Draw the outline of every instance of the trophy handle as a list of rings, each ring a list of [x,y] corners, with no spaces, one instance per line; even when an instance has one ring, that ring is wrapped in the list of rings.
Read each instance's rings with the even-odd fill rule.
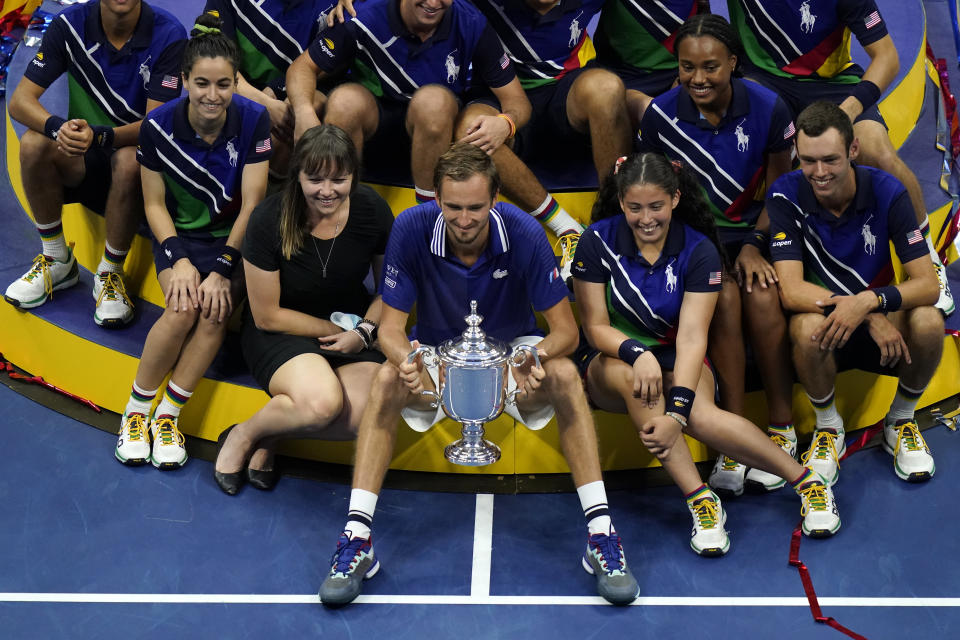
[[[525,363],[531,355],[534,359],[536,366],[541,368],[541,364],[536,347],[529,345],[519,345],[514,348],[513,353],[508,360],[511,367],[515,368]],[[516,396],[520,393],[521,389],[516,389],[507,395],[506,402],[512,404],[516,404]]]
[[[436,356],[432,348],[428,346],[421,345],[407,356],[407,361],[412,364],[418,356],[422,354],[423,361],[425,365],[432,366],[436,363]],[[434,391],[424,390],[419,394],[429,399],[431,408],[436,409],[440,403],[440,396]]]

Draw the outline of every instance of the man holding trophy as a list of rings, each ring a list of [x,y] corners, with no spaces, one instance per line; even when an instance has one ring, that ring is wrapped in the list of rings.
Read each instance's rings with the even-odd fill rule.
[[[359,429],[348,521],[339,538],[331,569],[319,592],[323,604],[348,604],[360,594],[362,582],[380,570],[369,533],[379,492],[392,456],[400,415],[415,431],[426,431],[446,415],[455,415],[451,405],[477,404],[453,397],[457,391],[440,380],[450,381],[455,369],[424,355],[420,345],[441,345],[440,354],[463,331],[462,343],[453,348],[490,354],[476,311],[485,315],[483,328],[493,344],[509,343],[516,354],[523,345],[535,345],[536,354],[506,371],[506,390],[516,402],[505,411],[532,430],[543,428],[556,414],[562,451],[570,468],[588,526],[588,540],[582,563],[597,578],[598,593],[613,604],[629,604],[640,590],[626,563],[622,547],[609,515],[592,417],[575,364],[568,357],[578,344],[578,329],[550,246],[538,222],[514,205],[496,202],[501,182],[491,158],[476,146],[458,143],[440,157],[433,176],[437,200],[405,211],[397,217],[386,250],[381,288],[383,307],[378,339],[387,360],[378,371]],[[412,343],[404,328],[415,303],[417,320]],[[533,311],[540,312],[550,328],[545,338],[537,327]],[[503,385],[503,378],[494,378],[494,386]],[[474,311],[465,322],[472,300]],[[472,388],[481,395],[487,390]]]

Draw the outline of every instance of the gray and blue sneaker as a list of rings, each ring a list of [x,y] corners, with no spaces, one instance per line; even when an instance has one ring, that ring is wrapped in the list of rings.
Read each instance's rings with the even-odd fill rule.
[[[337,549],[331,559],[332,566],[330,572],[319,589],[319,598],[324,605],[344,605],[350,603],[361,593],[362,581],[373,577],[380,568],[379,562],[375,557],[371,538],[350,538],[350,531],[343,531],[338,540]]]
[[[613,605],[628,605],[639,596],[639,586],[627,565],[620,538],[614,531],[609,535],[600,533],[589,536],[586,550],[582,558],[582,565],[589,574],[596,576],[598,594]]]

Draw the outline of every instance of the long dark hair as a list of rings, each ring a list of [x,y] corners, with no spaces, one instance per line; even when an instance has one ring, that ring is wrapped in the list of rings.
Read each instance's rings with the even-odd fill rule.
[[[647,152],[628,156],[619,161],[601,183],[591,214],[592,222],[622,214],[621,201],[630,186],[649,184],[655,185],[670,195],[680,191],[679,201],[671,216],[703,234],[712,241],[726,264],[726,255],[719,237],[712,212],[703,194],[701,186],[690,169],[678,163],[673,163],[663,154]]]
[[[352,175],[351,194],[359,184],[360,160],[356,147],[349,135],[337,126],[326,124],[308,129],[295,145],[290,161],[287,178],[282,194],[279,223],[282,255],[289,260],[303,245],[310,232],[307,221],[306,202],[299,180],[300,171],[308,175],[343,175],[348,173]]]
[[[189,76],[197,59],[223,57],[232,65],[235,75],[239,67],[240,57],[240,50],[234,41],[222,33],[223,23],[216,12],[206,12],[196,18],[194,26],[190,32],[190,38],[184,49],[181,65],[181,70],[185,78]]]
[[[677,30],[674,42],[674,50],[678,55],[680,44],[684,39],[692,37],[711,37],[722,43],[732,55],[736,56],[737,62],[732,73],[736,77],[742,77],[742,63],[744,56],[742,43],[736,31],[724,17],[714,14],[696,14],[685,21]]]

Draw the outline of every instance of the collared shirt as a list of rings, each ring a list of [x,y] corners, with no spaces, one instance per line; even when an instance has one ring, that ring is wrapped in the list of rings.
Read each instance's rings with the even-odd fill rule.
[[[480,12],[464,0],[453,0],[433,34],[425,42],[409,31],[400,18],[399,0],[366,0],[355,5],[357,16],[333,27],[323,29],[308,49],[311,59],[323,71],[334,74],[351,65],[354,79],[367,88],[376,96],[403,102],[409,101],[416,90],[428,84],[437,84],[447,87],[457,95],[461,95],[473,84],[481,82],[490,88],[499,88],[509,83],[516,75],[512,65],[495,33]]]
[[[543,15],[533,9],[523,0],[473,0],[475,4],[485,16],[499,37],[516,68],[517,75],[525,89],[554,83],[570,71],[581,68],[595,56],[592,42],[587,33],[586,26],[600,11],[606,0],[562,0]]]
[[[459,336],[466,327],[464,319],[469,313],[471,300],[478,301],[478,313],[484,317],[481,327],[487,335],[507,342],[524,335],[539,335],[533,311],[545,311],[568,297],[568,289],[560,278],[555,256],[539,223],[531,216],[511,204],[497,203],[489,215],[489,240],[486,249],[472,266],[467,267],[447,249],[446,226],[437,203],[426,203],[401,212],[394,223],[387,246],[380,290],[383,302],[401,311],[410,312],[416,302],[417,323],[411,336],[426,344],[437,345],[447,339]]]
[[[612,326],[647,345],[675,343],[684,292],[718,292],[721,288],[722,265],[717,249],[706,236],[675,218],[671,220],[664,246],[658,259],[651,265],[640,253],[624,214],[596,221],[582,234],[576,251],[572,273],[574,277],[585,281],[606,284],[607,309]]]
[[[888,285],[894,277],[889,244],[892,240],[898,258],[903,263],[928,255],[928,247],[918,227],[911,202],[903,185],[893,176],[875,168],[855,165],[856,193],[849,207],[838,217],[821,207],[809,183],[799,170],[781,176],[772,186],[766,203],[771,222],[771,256],[774,261],[799,259],[803,262],[805,280],[826,288],[837,294],[854,294],[868,288]]]
[[[863,47],[872,44],[888,34],[887,28],[874,0],[780,0],[773,2],[766,0],[727,0],[731,23],[739,34],[750,63],[769,73],[790,78],[821,78],[846,83],[857,83],[863,74],[863,69],[852,62],[850,51],[851,32]]]
[[[188,97],[168,103],[150,112],[140,128],[137,158],[144,167],[162,174],[165,186],[165,203],[177,230],[196,237],[223,237],[228,235],[241,206],[241,183],[243,170],[246,165],[268,160],[272,153],[270,139],[270,120],[265,108],[235,93],[228,108],[226,120],[220,134],[213,144],[209,144],[199,137],[188,121]]]
[[[762,208],[753,204],[765,195],[759,191],[764,182],[767,155],[791,148],[794,127],[788,107],[775,93],[755,83],[732,78],[732,95],[728,111],[715,128],[703,117],[685,87],[678,86],[656,98],[646,110],[640,124],[639,149],[663,152],[672,160],[679,161],[693,169],[711,206],[718,226],[747,228],[754,225]]]
[[[594,37],[598,61],[603,65],[615,67],[628,67],[643,71],[650,71],[676,69],[678,65],[674,48],[674,42],[677,31],[683,22],[697,13],[697,0],[609,0],[602,11]]]
[[[91,125],[120,126],[141,120],[146,112],[147,99],[165,102],[178,97],[181,91],[180,64],[186,37],[186,30],[171,13],[142,2],[140,16],[132,37],[118,51],[108,40],[103,31],[100,18],[100,5],[99,1],[67,7],[51,21],[38,51],[25,70],[24,76],[45,89],[65,71],[69,75],[69,103],[68,118],[83,118]]]
[[[253,86],[261,89],[273,81],[283,78],[288,67],[307,47],[325,23],[327,13],[336,4],[328,0],[207,0],[204,12],[215,12],[223,23],[223,33],[237,42],[241,52],[239,71]]]

